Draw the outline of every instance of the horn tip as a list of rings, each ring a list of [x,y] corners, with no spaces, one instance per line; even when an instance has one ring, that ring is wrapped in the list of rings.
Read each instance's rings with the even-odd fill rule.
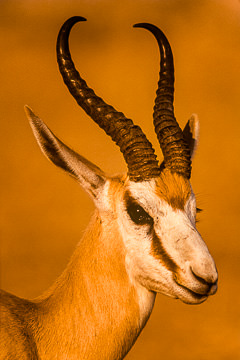
[[[70,20],[74,20],[76,22],[82,21],[86,21],[88,20],[84,17],[80,16],[74,16],[68,19]]]
[[[75,23],[80,22],[87,21],[87,19],[81,16],[75,16],[68,18],[63,25],[62,28],[69,28],[67,27],[71,28]]]
[[[147,26],[148,25],[150,24],[147,23],[137,23],[132,26],[135,28],[143,28]]]

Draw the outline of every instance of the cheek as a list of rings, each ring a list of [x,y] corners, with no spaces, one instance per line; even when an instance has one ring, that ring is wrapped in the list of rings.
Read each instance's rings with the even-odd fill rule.
[[[128,267],[131,263],[131,267],[136,270],[139,269],[139,270],[146,266],[150,266],[152,256],[151,255],[151,249],[152,239],[149,233],[149,230],[147,226],[138,226],[131,223],[126,214],[122,215],[118,221],[119,225],[119,229],[128,255]]]
[[[152,249],[153,245],[152,233],[145,227],[129,226],[129,227],[125,225],[127,224],[126,219],[120,224],[122,236],[127,253],[126,260],[126,266],[131,278],[136,280],[149,289],[153,290],[153,279],[158,279],[158,283],[162,282],[164,277],[162,273],[166,270],[159,260],[154,258]]]
[[[152,232],[143,227],[139,227],[129,224],[128,218],[123,216],[119,221],[119,227],[126,250],[125,266],[130,279],[136,286],[140,285],[150,291],[160,292],[169,296],[175,297],[174,293],[171,291],[172,275],[168,268],[164,264],[162,259],[156,258],[154,257],[152,248],[153,246]]]
[[[119,221],[120,232],[121,232],[124,244],[129,254],[131,254],[131,257],[141,258],[150,252],[150,248],[151,240],[148,235],[147,233],[147,229],[145,227],[137,226],[133,224],[129,224],[129,220],[126,215],[126,217]]]
[[[149,253],[145,255],[143,254],[139,254],[133,258],[130,258],[129,253],[127,256],[128,261],[128,265],[127,269],[130,276],[134,283],[138,284],[150,291],[159,292],[166,295],[170,296],[175,297],[171,290],[170,283],[171,285],[172,279],[170,272],[159,262],[161,261],[154,259]]]

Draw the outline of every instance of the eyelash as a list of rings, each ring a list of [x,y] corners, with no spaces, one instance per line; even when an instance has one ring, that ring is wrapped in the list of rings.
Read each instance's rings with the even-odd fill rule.
[[[196,208],[196,215],[197,215],[203,211],[204,210],[200,208]],[[195,221],[197,223],[199,223],[200,221],[197,217]]]

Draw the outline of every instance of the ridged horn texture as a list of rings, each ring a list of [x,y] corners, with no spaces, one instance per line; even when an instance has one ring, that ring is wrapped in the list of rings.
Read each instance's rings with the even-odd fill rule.
[[[158,84],[158,90],[157,88],[153,117],[155,129],[164,157],[163,167],[167,167],[172,171],[180,174],[189,179],[191,175],[191,161],[190,150],[184,138],[183,133],[176,120],[174,114],[173,99],[174,101],[174,70],[173,57],[170,45],[167,39],[162,31],[154,25],[146,23],[140,23],[133,26],[135,27],[144,28],[150,31],[155,37],[159,46],[161,59],[160,64],[160,78]]]
[[[137,182],[150,179],[159,176],[160,170],[152,145],[147,139],[140,127],[133,124],[132,120],[125,117],[123,113],[117,111],[111,106],[107,104],[99,97],[92,90],[81,77],[75,67],[70,54],[68,40],[70,31],[74,24],[80,21],[86,21],[85,18],[76,16],[69,19],[65,22],[60,30],[57,41],[57,59],[60,71],[64,81],[70,92],[77,102],[92,119],[105,131],[120,148],[128,167],[128,173],[130,180]]]

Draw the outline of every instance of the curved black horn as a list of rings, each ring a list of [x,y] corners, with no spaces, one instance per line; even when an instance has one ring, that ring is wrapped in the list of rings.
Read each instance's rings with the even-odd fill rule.
[[[131,120],[125,117],[123,113],[117,111],[111,106],[105,103],[101,98],[96,95],[92,89],[88,87],[85,81],[81,78],[72,61],[69,49],[68,40],[71,29],[76,22],[85,21],[85,18],[76,16],[69,19],[65,22],[60,30],[57,41],[57,59],[60,71],[64,81],[70,92],[78,103],[85,111],[112,139],[120,148],[123,154],[128,167],[128,174],[131,181],[143,181],[158,176],[160,172],[159,166],[151,144],[142,131],[139,126],[135,126]]]
[[[174,114],[173,99],[174,101],[174,70],[173,57],[170,45],[166,37],[162,31],[154,25],[146,23],[139,23],[133,26],[135,27],[144,28],[150,31],[155,37],[159,46],[161,59],[160,64],[160,78],[158,84],[158,90],[157,88],[153,117],[155,129],[164,157],[164,166],[170,169],[174,172],[181,174],[189,179],[191,175],[191,162],[190,151],[188,146],[184,139],[183,133],[176,120]]]

